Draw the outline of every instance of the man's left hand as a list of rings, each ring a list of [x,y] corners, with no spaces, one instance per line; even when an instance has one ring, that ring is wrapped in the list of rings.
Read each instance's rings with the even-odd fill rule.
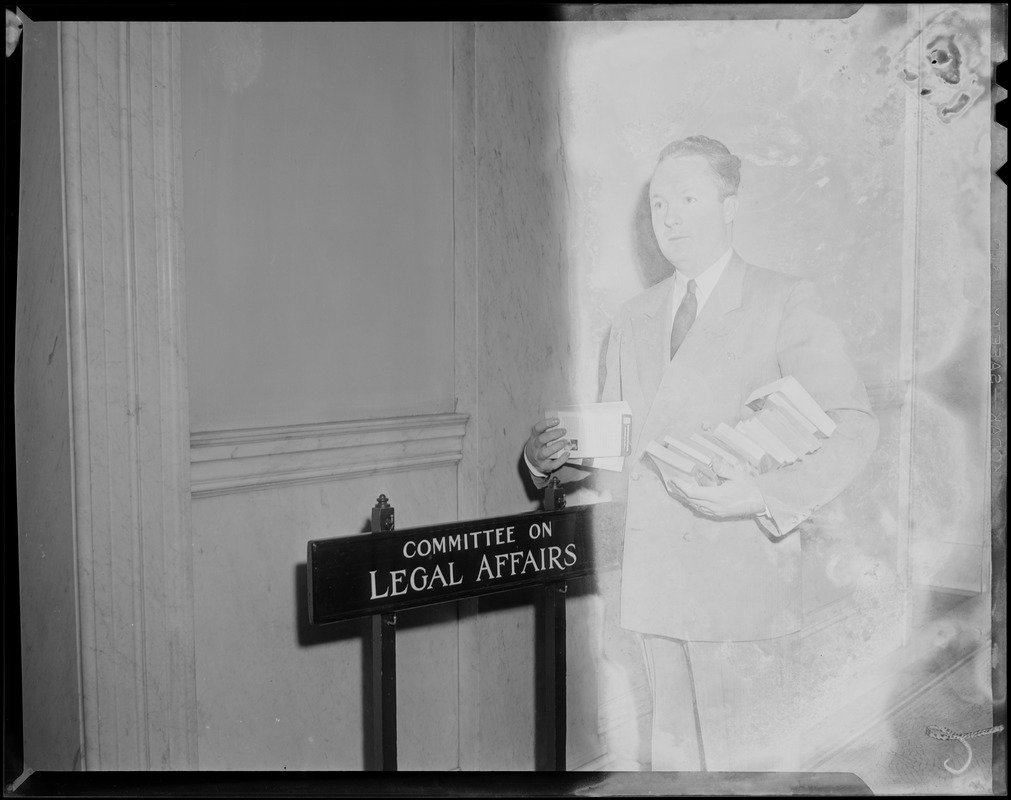
[[[730,478],[716,486],[700,486],[691,481],[668,481],[668,487],[672,495],[694,512],[707,517],[719,519],[753,516],[765,512],[766,504],[764,498],[753,476],[741,471],[735,471]]]

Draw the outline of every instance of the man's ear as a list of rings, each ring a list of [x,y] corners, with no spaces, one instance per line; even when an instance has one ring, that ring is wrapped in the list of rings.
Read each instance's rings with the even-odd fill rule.
[[[725,225],[734,222],[738,208],[738,197],[735,195],[730,195],[723,199],[723,213]]]

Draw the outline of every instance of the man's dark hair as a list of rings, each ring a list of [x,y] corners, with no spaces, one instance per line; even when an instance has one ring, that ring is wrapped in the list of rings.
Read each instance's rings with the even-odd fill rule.
[[[657,160],[658,165],[667,158],[697,155],[704,157],[716,175],[720,186],[720,199],[737,194],[740,182],[740,159],[731,153],[723,143],[702,135],[696,135],[672,142],[663,148]]]

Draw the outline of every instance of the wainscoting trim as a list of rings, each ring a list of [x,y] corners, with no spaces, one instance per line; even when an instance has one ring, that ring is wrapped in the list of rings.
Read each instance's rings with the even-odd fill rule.
[[[196,432],[190,438],[191,476],[191,493],[194,498],[333,480],[343,480],[358,476],[455,465],[462,459],[464,437],[469,419],[467,414],[444,413],[363,420]]]

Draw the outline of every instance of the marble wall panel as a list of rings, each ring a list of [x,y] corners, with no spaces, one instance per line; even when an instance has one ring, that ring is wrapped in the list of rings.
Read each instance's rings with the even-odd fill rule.
[[[563,142],[558,120],[560,79],[556,30],[539,23],[491,23],[477,26],[475,53],[477,65],[475,127],[476,148],[479,363],[478,384],[483,405],[479,431],[484,514],[513,513],[524,493],[516,461],[523,441],[547,404],[561,404],[571,399],[569,317],[566,195]]]
[[[308,625],[305,592],[306,547],[308,540],[358,534],[368,527],[371,508],[380,492],[390,497],[400,529],[446,521],[440,509],[446,498],[455,498],[456,470],[450,467],[199,498],[193,503],[199,763],[204,770],[359,770],[365,768],[364,695],[361,625],[358,621],[318,627]],[[457,645],[456,608],[453,604],[398,615],[398,741],[401,770],[454,769],[458,763]]]
[[[597,343],[619,304],[670,272],[652,238],[643,195],[659,151],[671,140],[700,133],[721,140],[742,159],[740,207],[734,230],[735,246],[747,261],[816,281],[829,313],[838,321],[868,381],[894,375],[898,358],[902,264],[904,85],[894,74],[893,62],[901,46],[904,27],[893,26],[887,11],[867,8],[843,20],[784,20],[593,22],[565,24],[562,101],[567,174],[573,200],[568,245],[579,298],[583,372],[592,375]]]
[[[191,421],[194,431],[453,411],[453,259],[452,75],[450,26],[446,23],[206,22],[182,25],[182,94],[189,335],[196,344],[190,352]]]
[[[990,81],[989,9],[983,5],[920,7],[915,18],[916,34],[907,45],[905,73],[916,102],[922,144],[918,162],[916,290],[913,300],[916,338],[913,356],[912,481],[911,513],[912,571],[918,582],[980,592],[989,581],[984,572],[983,548],[989,548],[990,295],[990,242],[991,118],[986,89]]]
[[[476,519],[480,517],[482,491],[478,473],[479,446],[476,432],[480,401],[477,379],[478,331],[476,237],[476,197],[475,82],[476,72],[474,23],[458,23],[453,24],[453,66],[454,272],[454,338],[456,410],[469,415],[468,434],[464,436],[457,472],[457,515],[459,519]],[[460,769],[474,771],[480,764],[480,630],[477,612],[479,602],[473,600],[460,602],[459,642],[460,718]]]
[[[190,350],[191,423],[196,445],[249,432],[257,443],[264,437],[288,455],[253,449],[243,461],[228,450],[209,467],[198,456],[195,472],[197,655],[202,769],[360,769],[364,766],[362,656],[358,624],[309,629],[298,587],[308,539],[360,531],[378,494],[388,494],[402,527],[454,520],[457,510],[456,466],[466,417],[461,417],[448,451],[428,434],[332,441],[350,422],[404,414],[403,425],[455,410],[454,343],[452,44],[448,23],[233,23],[182,26],[183,131]],[[447,769],[459,764],[456,606],[400,616],[398,697],[401,769]],[[333,461],[332,447],[350,456]]]
[[[522,444],[546,407],[573,401],[576,348],[571,329],[568,193],[560,115],[561,65],[558,28],[540,23],[477,23],[475,33],[475,99],[474,122],[476,158],[477,366],[478,409],[472,434],[476,437],[480,512],[484,517],[536,509],[540,497],[528,490],[520,464]],[[535,766],[534,607],[504,598],[482,601],[479,621],[480,709],[478,766],[482,769],[531,769]],[[580,634],[594,613],[589,596],[568,601],[570,690],[568,709],[569,759],[579,765],[599,756],[593,639]]]

